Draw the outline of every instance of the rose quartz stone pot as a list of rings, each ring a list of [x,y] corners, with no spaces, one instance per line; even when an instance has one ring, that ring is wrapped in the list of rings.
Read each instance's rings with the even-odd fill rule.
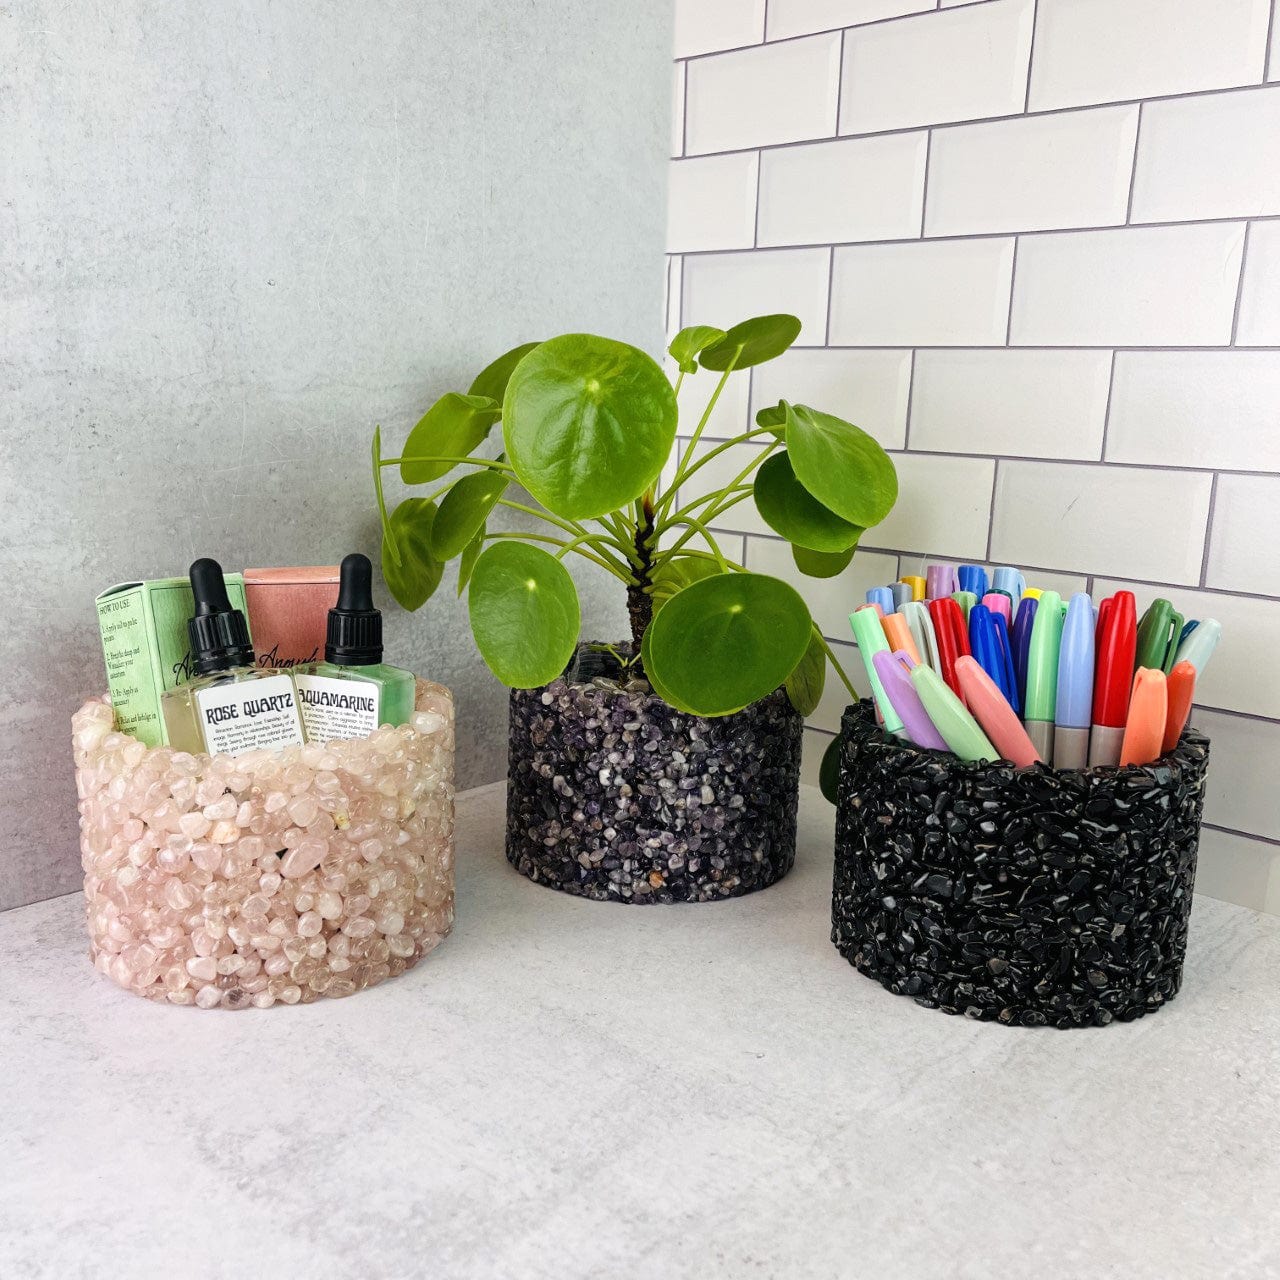
[[[413,722],[360,739],[227,756],[192,755],[164,747],[154,749],[116,730],[109,700],[93,698],[72,718],[90,954],[96,968],[121,986],[153,1000],[205,1008],[259,1008],[346,996],[401,974],[438,945],[451,929],[454,914],[453,827],[454,708],[446,687],[419,680]]]

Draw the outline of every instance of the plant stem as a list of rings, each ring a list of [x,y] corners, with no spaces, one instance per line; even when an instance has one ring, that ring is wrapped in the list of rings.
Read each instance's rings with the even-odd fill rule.
[[[628,607],[634,651],[639,655],[645,632],[652,621],[653,605],[651,592],[654,532],[655,534],[653,495],[651,488],[643,496],[640,503],[634,538],[634,545],[638,578],[636,583],[628,589]]]
[[[729,572],[729,565],[711,533],[702,522],[686,515],[680,522],[690,527],[678,543],[665,554],[670,555],[696,534],[701,534],[706,541],[723,572]]]
[[[861,698],[822,634],[815,624],[812,631],[816,637],[821,648],[855,703]]]
[[[379,511],[384,541],[389,545],[393,561],[399,567],[402,563],[401,555],[392,530],[386,506],[380,472],[381,465],[380,452],[380,424],[375,429],[372,444],[372,452],[373,474],[377,504]]]
[[[542,509],[533,507],[504,498],[499,498],[498,504],[538,518],[575,536],[578,541],[589,544],[609,569],[620,577],[627,578],[631,576],[626,564],[615,557],[608,548],[616,544],[607,536],[591,532],[575,521],[566,520]],[[512,536],[534,537],[534,535],[517,533]]]
[[[673,495],[688,474],[685,469],[708,422],[721,393],[735,365],[740,349],[723,372],[711,396],[693,435],[682,452],[670,486],[657,509],[660,516],[671,501]]]
[[[428,455],[426,456],[405,456],[380,460],[379,466],[384,467],[406,463],[421,463],[446,462],[454,465],[463,464],[514,473],[514,469],[509,463],[473,457],[461,457]]]
[[[605,569],[619,578],[630,586],[636,581],[621,564],[604,559],[580,545],[584,540],[580,538],[568,543],[562,540],[550,536],[518,531],[485,533],[485,541],[505,539],[540,542],[557,546],[563,549],[557,558],[570,550]]]

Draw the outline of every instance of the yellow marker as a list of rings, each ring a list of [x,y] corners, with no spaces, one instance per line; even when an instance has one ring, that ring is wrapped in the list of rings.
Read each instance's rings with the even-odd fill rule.
[[[1023,593],[1024,597],[1030,597],[1038,600],[1042,594],[1042,589],[1034,587],[1029,587]]]
[[[926,581],[924,577],[918,576],[904,576],[899,580],[911,587],[912,593],[912,600],[917,601],[921,601],[925,599]]]

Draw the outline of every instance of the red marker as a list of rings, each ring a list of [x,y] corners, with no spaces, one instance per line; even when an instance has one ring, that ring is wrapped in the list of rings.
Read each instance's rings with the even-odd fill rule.
[[[957,602],[949,597],[930,600],[927,605],[933,622],[942,676],[948,686],[963,702],[964,696],[955,668],[955,660],[971,653],[964,614]]]
[[[1190,661],[1185,660],[1174,665],[1167,678],[1167,716],[1161,750],[1162,755],[1172,751],[1177,745],[1188,717],[1195,689],[1196,669]]]
[[[1103,600],[1100,604],[1095,646],[1096,662],[1088,763],[1090,767],[1119,764],[1127,719],[1137,642],[1137,624],[1136,605],[1133,593],[1125,590]]]

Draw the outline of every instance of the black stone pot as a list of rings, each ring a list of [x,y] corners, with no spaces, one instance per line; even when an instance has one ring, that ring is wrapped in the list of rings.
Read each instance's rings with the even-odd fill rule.
[[[775,883],[794,863],[803,721],[781,689],[733,716],[708,719],[676,712],[640,679],[629,679],[612,658],[584,645],[566,675],[539,689],[511,691],[506,856],[517,871],[538,883],[594,899],[633,903],[703,902],[742,895]]]
[[[921,750],[883,733],[867,701],[848,708],[843,716],[831,938],[847,960],[890,991],[944,1012],[1012,1024],[1069,1028],[1131,1020],[1162,1007],[1180,988],[1194,881],[1209,743],[1189,729],[1175,750],[1149,766],[1056,772],[1039,765],[1021,772],[1005,764],[966,764],[946,753]]]

